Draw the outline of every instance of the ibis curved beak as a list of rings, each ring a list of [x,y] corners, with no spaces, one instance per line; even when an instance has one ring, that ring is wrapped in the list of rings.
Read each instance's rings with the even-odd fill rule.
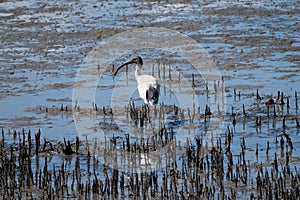
[[[119,68],[115,71],[114,76],[116,76],[119,70],[123,67],[130,64],[135,63],[133,60],[130,61],[123,64],[119,67],[117,67]]]

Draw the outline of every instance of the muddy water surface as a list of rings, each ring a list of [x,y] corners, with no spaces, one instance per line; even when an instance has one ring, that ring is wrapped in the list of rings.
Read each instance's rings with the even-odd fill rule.
[[[104,2],[84,1],[71,3],[56,1],[46,3],[42,1],[0,2],[0,30],[1,36],[0,67],[0,127],[21,132],[22,128],[36,132],[41,129],[43,137],[56,143],[66,138],[74,142],[77,134],[71,109],[73,86],[76,75],[87,54],[104,40],[118,33],[138,27],[163,27],[175,30],[196,40],[209,54],[218,68],[223,80],[215,83],[225,87],[223,96],[226,106],[221,114],[225,127],[221,133],[221,142],[225,143],[228,128],[234,135],[231,148],[235,163],[240,162],[241,140],[245,139],[247,153],[245,159],[250,162],[252,177],[248,179],[248,185],[238,192],[238,197],[249,197],[257,176],[257,164],[262,163],[271,170],[275,152],[282,166],[286,163],[286,155],[290,156],[290,167],[295,173],[294,166],[299,170],[300,149],[299,130],[296,126],[296,121],[299,117],[298,101],[295,96],[299,98],[300,66],[299,1],[278,1],[251,2],[203,1],[124,1]],[[180,62],[179,70],[188,80],[188,84],[180,84],[177,70],[172,72],[170,84],[163,85],[160,102],[167,106],[177,104],[176,96],[172,92],[172,88],[182,88],[182,92],[189,92],[193,72],[185,68],[186,62],[168,52],[150,54],[146,51],[139,51],[147,63],[151,63],[145,69],[144,73],[153,74],[161,80],[170,79],[168,71],[171,66],[174,70]],[[195,136],[201,136],[205,129],[203,116],[206,106],[215,102],[207,94],[205,82],[200,76],[195,76],[195,90],[200,103],[199,120],[189,120],[188,111],[185,109],[187,133],[196,132]],[[112,92],[115,83],[109,71],[101,77],[98,85],[95,104],[100,108],[111,107]],[[120,106],[124,111],[114,110],[117,118],[124,122],[121,126],[123,130],[132,131],[136,128],[126,115],[127,99],[120,101]],[[102,113],[97,113],[97,120],[109,131],[108,137],[111,138],[118,134],[123,139],[121,132],[104,119]],[[129,53],[122,58],[116,58],[115,63],[108,63],[109,66],[121,64],[134,53]],[[123,85],[129,80],[134,84],[133,69],[129,69]],[[136,90],[132,95],[137,107],[142,105]],[[264,104],[271,98],[278,101],[277,105],[269,107]],[[214,109],[212,118],[218,118],[217,110]],[[280,148],[280,139],[284,140],[284,149]],[[172,112],[167,119],[173,124]],[[59,157],[52,162],[59,163],[63,158]],[[284,104],[280,105],[281,93]],[[247,116],[242,113],[244,105]],[[294,147],[289,146],[289,137]],[[229,191],[227,196],[235,197]],[[225,166],[229,161],[225,159]],[[121,140],[118,144],[122,146]]]

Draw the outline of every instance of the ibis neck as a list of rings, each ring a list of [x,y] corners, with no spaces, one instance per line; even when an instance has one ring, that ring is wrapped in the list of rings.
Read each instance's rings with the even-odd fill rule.
[[[142,65],[137,65],[139,64],[136,65],[135,76],[136,78],[140,76],[141,74]]]

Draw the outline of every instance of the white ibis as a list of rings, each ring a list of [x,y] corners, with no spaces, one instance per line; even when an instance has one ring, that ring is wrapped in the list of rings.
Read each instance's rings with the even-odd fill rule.
[[[141,75],[141,70],[143,66],[143,61],[141,57],[137,56],[130,61],[123,64],[118,68],[114,74],[114,76],[116,76],[118,71],[123,67],[127,65],[135,63],[136,64],[135,77],[137,81],[138,85],[138,91],[140,96],[144,101],[147,104],[154,105],[158,103],[159,95],[159,87],[160,87],[157,81],[153,76],[149,75]]]

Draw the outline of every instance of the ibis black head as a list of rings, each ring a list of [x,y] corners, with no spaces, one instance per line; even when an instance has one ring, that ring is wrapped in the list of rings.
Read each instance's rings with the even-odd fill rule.
[[[143,65],[143,61],[141,57],[139,56],[135,57],[131,60],[131,62],[139,65]]]
[[[132,64],[143,65],[143,61],[141,57],[140,56],[136,56],[138,57],[135,57],[130,61],[123,64],[115,71],[114,76],[116,76],[118,71],[123,67],[129,64]]]

